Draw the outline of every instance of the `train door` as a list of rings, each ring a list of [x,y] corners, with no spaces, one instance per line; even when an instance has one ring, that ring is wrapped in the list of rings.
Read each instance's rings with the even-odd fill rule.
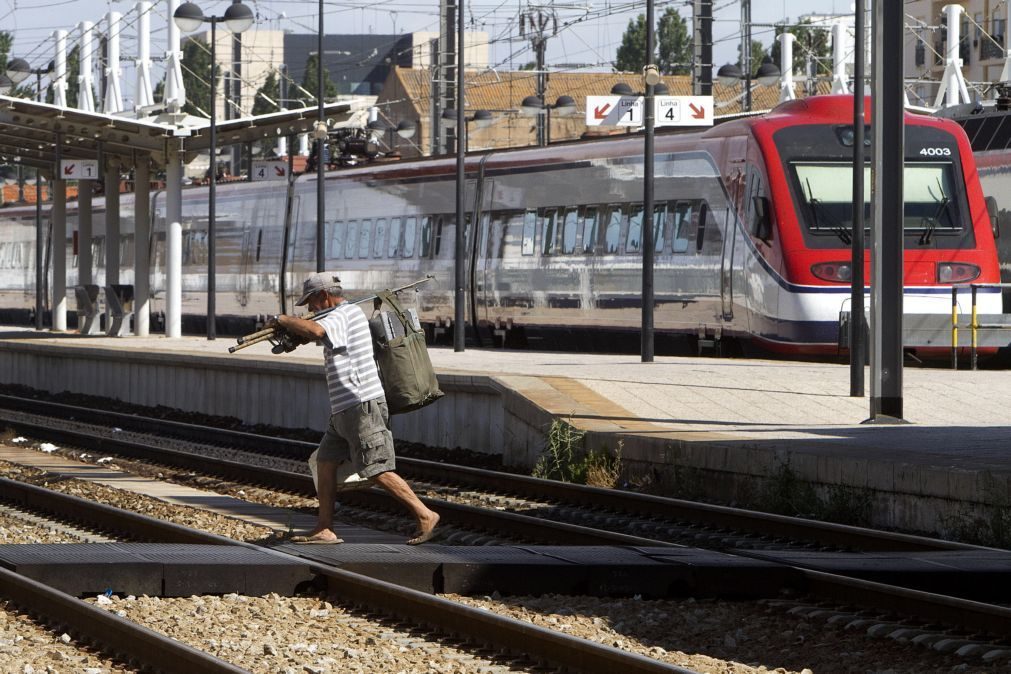
[[[734,318],[733,308],[734,302],[734,281],[733,277],[734,261],[739,231],[738,224],[742,203],[744,199],[748,137],[731,137],[727,141],[727,167],[724,179],[728,190],[729,202],[726,214],[720,280],[722,317],[728,322]]]

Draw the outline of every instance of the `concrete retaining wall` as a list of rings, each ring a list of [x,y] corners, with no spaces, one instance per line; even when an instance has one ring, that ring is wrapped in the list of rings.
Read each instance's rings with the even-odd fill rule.
[[[0,348],[0,381],[55,393],[67,392],[115,399],[142,406],[162,406],[286,428],[324,430],[329,411],[323,364],[247,358],[236,356],[197,355],[165,350],[120,350],[65,342],[58,345],[7,340]],[[428,407],[393,418],[394,435],[398,439],[430,445],[503,455],[506,463],[533,465],[542,448],[551,417],[488,376],[440,375],[440,385],[446,396]]]

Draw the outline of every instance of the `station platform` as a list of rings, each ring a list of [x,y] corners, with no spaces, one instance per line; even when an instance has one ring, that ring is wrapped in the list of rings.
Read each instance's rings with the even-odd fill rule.
[[[911,368],[904,369],[904,425],[866,425],[870,398],[850,398],[848,365],[771,360],[664,357],[642,364],[638,356],[431,348],[430,353],[446,397],[430,407],[394,418],[394,437],[441,447],[459,447],[503,455],[505,463],[531,467],[544,451],[552,423],[563,422],[582,432],[584,448],[620,450],[623,478],[664,495],[712,499],[757,508],[777,494],[816,514],[826,509],[847,509],[859,523],[930,533],[963,532],[1006,518],[1011,500],[1011,453],[1006,451],[1011,420],[1011,379],[1006,372]],[[0,381],[58,393],[64,391],[113,398],[140,405],[160,405],[288,428],[323,429],[328,414],[321,350],[308,345],[290,354],[273,355],[265,343],[228,355],[231,338],[107,338],[0,327]]]

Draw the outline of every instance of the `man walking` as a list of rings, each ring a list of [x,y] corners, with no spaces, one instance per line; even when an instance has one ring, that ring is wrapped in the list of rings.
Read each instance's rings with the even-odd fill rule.
[[[298,306],[306,305],[313,312],[334,308],[317,322],[286,315],[275,316],[266,327],[279,326],[304,343],[319,342],[324,348],[324,358],[331,412],[328,426],[317,452],[319,513],[316,527],[305,536],[296,536],[291,540],[302,543],[331,544],[343,542],[333,530],[337,464],[349,460],[362,478],[371,478],[411,511],[417,522],[417,530],[407,544],[416,546],[431,539],[440,516],[425,506],[395,470],[394,448],[386,400],[375,362],[369,325],[363,310],[343,297],[340,280],[333,272],[316,272],[305,279]]]

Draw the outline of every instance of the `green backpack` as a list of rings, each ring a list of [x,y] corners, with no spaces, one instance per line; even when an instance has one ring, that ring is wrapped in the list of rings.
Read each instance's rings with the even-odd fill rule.
[[[417,326],[398,301],[394,293],[388,289],[376,293],[375,308],[378,313],[368,321],[373,339],[374,353],[390,414],[395,414],[413,411],[434,402],[443,396],[427,350],[424,331]],[[385,316],[377,310],[385,303],[392,311]],[[392,331],[384,323],[384,319],[392,324]]]

